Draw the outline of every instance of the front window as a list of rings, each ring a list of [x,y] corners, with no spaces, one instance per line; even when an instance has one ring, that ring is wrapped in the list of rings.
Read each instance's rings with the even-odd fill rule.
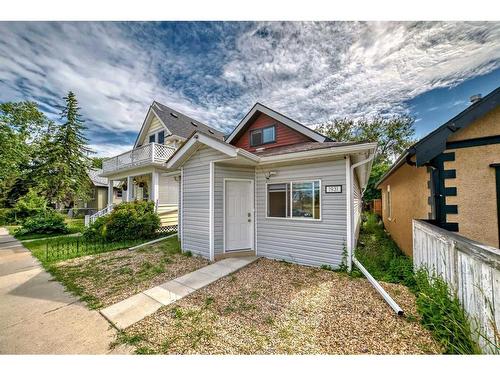
[[[267,217],[288,218],[315,219],[317,220],[321,219],[321,196],[320,181],[303,181],[299,182],[294,182],[274,184],[267,184],[267,190],[268,198],[267,213]]]
[[[253,147],[275,142],[276,140],[276,133],[275,126],[273,125],[268,127],[254,130],[250,132],[250,145]]]
[[[155,134],[153,134],[149,136],[149,143],[154,143],[155,141]]]

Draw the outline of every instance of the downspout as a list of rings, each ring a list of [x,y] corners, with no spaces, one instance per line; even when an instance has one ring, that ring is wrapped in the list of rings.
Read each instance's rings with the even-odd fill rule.
[[[365,268],[356,258],[354,254],[354,235],[355,231],[354,222],[354,215],[353,211],[351,206],[350,210],[350,220],[351,234],[350,232],[351,240],[350,238],[351,247],[349,250],[349,269],[351,269],[353,263],[354,263],[376,290],[396,313],[398,315],[403,315],[404,313],[402,309],[373,277]],[[375,156],[374,152],[372,155],[365,159],[357,163],[352,165],[350,169],[350,191],[347,193],[352,197],[353,177],[354,169],[369,162],[373,160]],[[351,199],[351,205],[352,207],[352,198]],[[363,188],[362,195],[364,192]]]

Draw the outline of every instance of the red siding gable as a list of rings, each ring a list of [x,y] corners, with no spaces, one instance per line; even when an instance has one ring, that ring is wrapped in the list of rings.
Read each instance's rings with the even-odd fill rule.
[[[269,116],[261,113],[253,122],[246,126],[246,128],[239,137],[232,140],[231,144],[239,148],[241,148],[251,152],[254,152],[256,148],[260,148],[269,149],[277,147],[312,141],[311,139],[303,134],[281,123]],[[274,124],[276,127],[276,143],[267,144],[257,147],[250,147],[250,131],[257,129],[266,127]]]

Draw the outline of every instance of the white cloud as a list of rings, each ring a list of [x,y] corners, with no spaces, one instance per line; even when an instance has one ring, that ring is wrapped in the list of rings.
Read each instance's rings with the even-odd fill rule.
[[[257,100],[307,124],[315,124],[333,117],[359,117],[384,113],[393,114],[407,111],[405,101],[434,88],[453,86],[471,77],[486,73],[500,66],[500,23],[321,23],[273,23],[254,24],[235,35],[219,36],[217,45],[201,56],[190,50],[181,52],[170,46],[172,38],[154,33],[142,33],[139,40],[130,37],[141,25],[126,26],[114,23],[0,23],[0,100],[34,98],[54,106],[69,89],[77,94],[84,116],[106,131],[138,131],[150,103],[155,99],[211,125],[230,130]],[[100,154],[116,154],[118,150],[99,144]],[[216,26],[216,32],[227,32],[223,26]],[[185,77],[172,83],[169,77]],[[234,36],[234,46],[225,40]],[[215,65],[221,68],[213,71],[206,68]],[[196,93],[196,99],[189,95],[189,91]],[[114,143],[121,143],[118,136]]]
[[[105,157],[105,158],[117,155],[130,150],[130,145],[119,145],[107,143],[103,143],[99,144],[89,144],[89,148],[96,153],[90,156],[101,157]]]

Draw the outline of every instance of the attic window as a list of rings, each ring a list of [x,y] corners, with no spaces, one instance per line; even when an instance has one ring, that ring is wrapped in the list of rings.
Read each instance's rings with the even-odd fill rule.
[[[196,127],[198,126],[195,122],[191,121],[191,124]]]
[[[253,147],[276,142],[276,132],[275,127],[276,126],[272,125],[267,127],[254,130],[250,132],[250,145]]]
[[[170,112],[170,115],[175,118],[178,118],[178,115],[172,112]]]

